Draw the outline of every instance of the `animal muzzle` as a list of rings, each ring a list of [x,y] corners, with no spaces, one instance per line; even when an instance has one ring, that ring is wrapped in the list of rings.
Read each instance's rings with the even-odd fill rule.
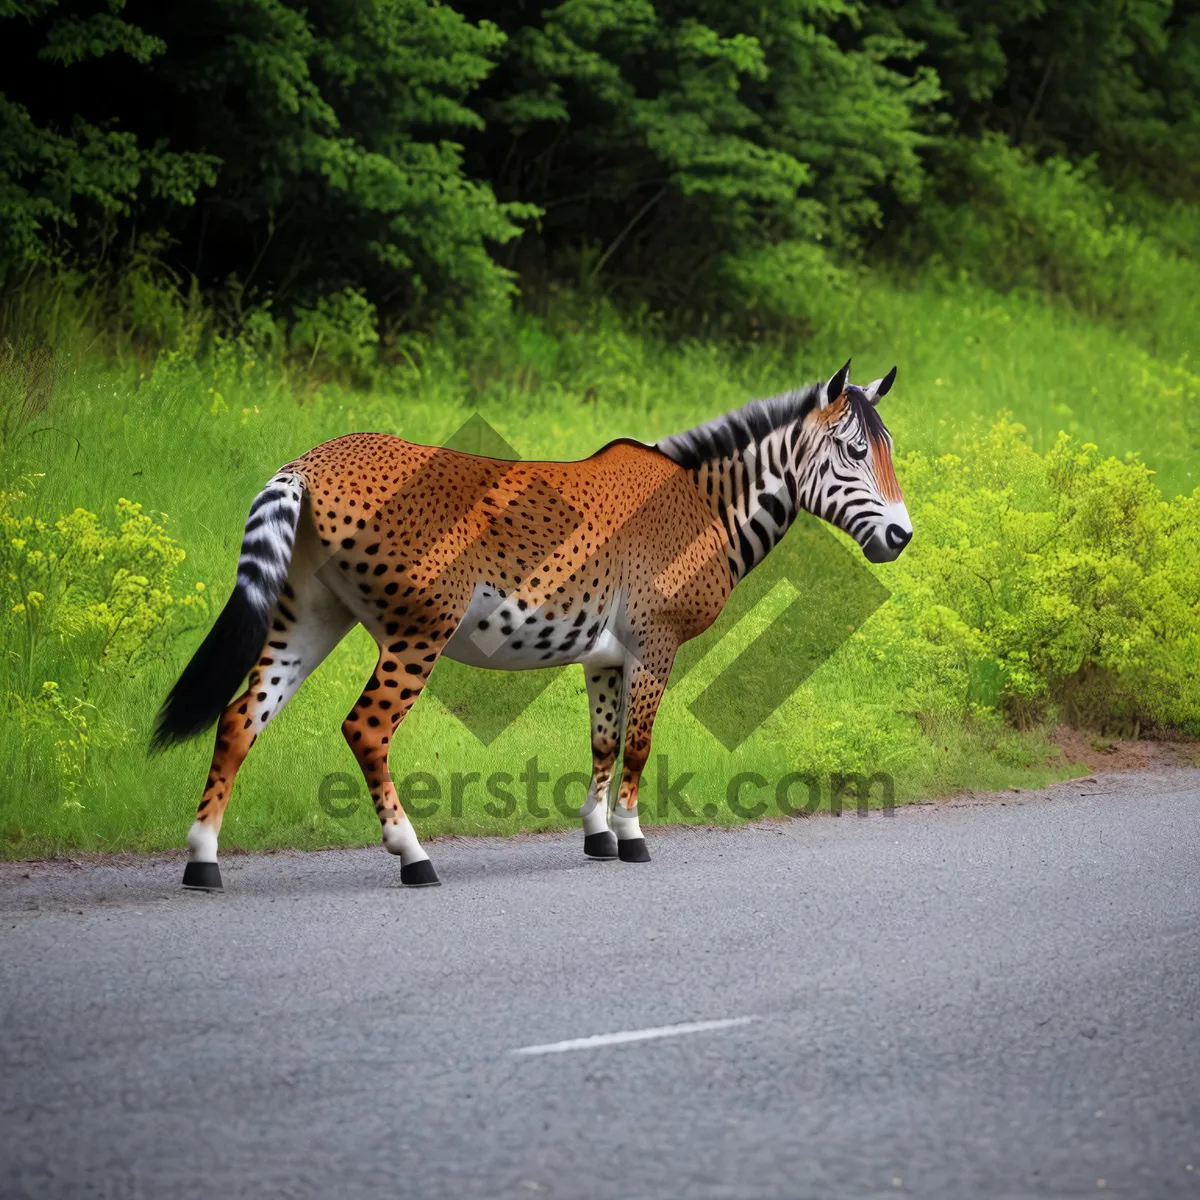
[[[894,507],[899,511],[892,513],[885,513],[885,520],[881,522],[869,540],[863,544],[864,555],[871,563],[883,563],[895,561],[913,537],[913,529],[906,510],[902,504]]]

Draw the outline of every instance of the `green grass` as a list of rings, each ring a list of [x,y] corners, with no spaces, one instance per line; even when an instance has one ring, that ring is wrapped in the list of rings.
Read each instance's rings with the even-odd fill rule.
[[[1165,495],[1191,491],[1200,442],[1200,376],[1182,348],[1156,360],[1133,339],[1039,304],[964,286],[906,291],[877,279],[837,321],[801,348],[766,346],[734,356],[717,345],[669,340],[622,324],[606,311],[518,321],[511,335],[469,358],[428,346],[384,386],[364,393],[330,385],[297,394],[274,369],[162,360],[151,373],[63,355],[48,408],[8,446],[5,474],[45,473],[35,493],[42,515],[50,519],[77,506],[110,515],[119,496],[168,514],[168,528],[189,552],[181,577],[204,582],[220,603],[229,590],[248,504],[275,468],[322,440],[354,430],[381,429],[421,442],[441,443],[477,411],[525,458],[580,458],[618,435],[654,439],[746,401],[830,373],[853,353],[856,379],[866,380],[899,363],[900,375],[884,411],[900,455],[911,450],[944,452],[1005,411],[1024,423],[1041,449],[1063,428],[1114,454],[1138,453],[1154,468]],[[897,801],[973,788],[1040,785],[1074,771],[1039,732],[1019,734],[986,714],[964,723],[909,710],[903,676],[871,644],[870,621],[735,753],[729,754],[697,722],[686,706],[770,614],[759,608],[664,701],[642,793],[643,821],[737,822],[725,799],[729,780],[751,771],[774,783],[793,771],[816,773],[827,808],[832,774],[883,771],[893,776]],[[67,796],[25,751],[11,721],[0,736],[0,765],[14,783],[0,797],[0,854],[26,856],[81,850],[178,847],[191,819],[211,751],[208,739],[151,760],[143,752],[154,712],[202,633],[198,628],[129,679],[110,672],[88,699],[121,741],[94,754],[83,787]],[[244,766],[222,832],[223,848],[311,847],[375,842],[379,830],[364,791],[328,803],[351,811],[335,819],[319,803],[321,780],[337,773],[358,776],[338,729],[374,663],[374,646],[361,630],[349,637],[273,725]],[[422,835],[490,833],[577,825],[555,805],[552,783],[543,784],[533,812],[518,781],[514,813],[495,816],[482,783],[460,784],[461,804],[451,803],[452,775],[520,774],[531,757],[552,780],[589,769],[588,724],[581,670],[568,667],[533,706],[486,748],[429,695],[418,705],[393,743],[392,773],[429,772],[443,793],[436,811],[416,822]],[[658,783],[665,759],[671,782],[692,773],[677,794],[694,815],[662,807]],[[510,684],[502,673],[470,672],[480,706]],[[584,789],[569,783],[561,807],[573,813]],[[772,793],[746,791],[743,804]]]

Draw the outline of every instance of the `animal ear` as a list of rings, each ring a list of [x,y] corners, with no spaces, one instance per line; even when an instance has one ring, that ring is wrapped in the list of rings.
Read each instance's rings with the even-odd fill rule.
[[[821,390],[818,407],[824,408],[841,396],[847,384],[851,363],[849,359],[846,364],[830,378]]]
[[[894,366],[885,377],[876,380],[867,387],[866,392],[867,397],[871,404],[877,404],[880,398],[887,394],[895,379],[898,369]]]

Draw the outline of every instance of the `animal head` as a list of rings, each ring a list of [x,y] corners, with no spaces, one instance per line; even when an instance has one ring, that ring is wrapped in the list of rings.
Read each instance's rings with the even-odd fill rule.
[[[894,561],[912,538],[913,528],[893,466],[891,437],[876,407],[896,377],[896,368],[864,388],[849,384],[850,362],[818,388],[815,401],[804,421],[808,449],[804,463],[804,478],[799,497],[802,506],[852,536],[872,564]]]

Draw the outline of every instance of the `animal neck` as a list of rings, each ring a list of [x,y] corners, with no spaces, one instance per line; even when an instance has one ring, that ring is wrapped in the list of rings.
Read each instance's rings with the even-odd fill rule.
[[[817,386],[764,401],[757,401],[707,423],[658,442],[657,448],[687,470],[725,532],[729,568],[735,583],[761,562],[787,531],[800,510],[806,489],[806,417],[816,404]]]

